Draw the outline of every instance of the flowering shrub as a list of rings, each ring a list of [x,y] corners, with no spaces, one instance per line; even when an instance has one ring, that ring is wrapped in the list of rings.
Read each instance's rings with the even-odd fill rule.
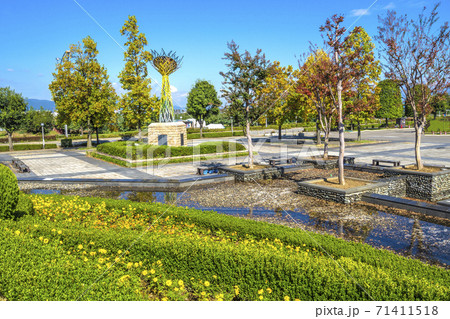
[[[368,291],[375,300],[447,300],[449,293],[449,274],[445,270],[356,243],[350,243],[328,236],[307,234],[301,230],[255,222],[198,210],[155,204],[88,198],[32,195],[32,199],[36,212],[35,216],[27,216],[17,221],[3,220],[0,224],[0,291],[9,300],[254,300],[369,300]],[[334,259],[330,258],[318,247],[318,242]]]

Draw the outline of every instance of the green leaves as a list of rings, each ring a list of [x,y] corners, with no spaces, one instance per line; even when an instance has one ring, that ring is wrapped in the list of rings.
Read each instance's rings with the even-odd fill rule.
[[[9,134],[19,129],[25,116],[25,112],[27,107],[27,103],[21,94],[17,93],[13,90],[8,87],[0,88],[0,127],[4,128]]]
[[[210,116],[219,114],[219,106],[223,103],[217,98],[217,93],[213,85],[207,81],[202,80],[198,80],[193,87],[189,93],[187,99],[187,113],[194,117],[200,124],[201,128],[203,127],[203,121],[207,120]]]
[[[96,57],[98,53],[97,46],[94,40],[88,36],[83,39],[83,45],[71,45],[69,54],[62,59],[61,63],[56,64],[56,72],[53,73],[54,78],[49,87],[56,105],[56,110],[58,113],[57,121],[61,124],[69,124],[73,122],[88,128],[90,138],[92,127],[98,128],[110,122],[114,118],[117,107],[117,96],[113,87],[109,80],[106,69],[100,65]]]

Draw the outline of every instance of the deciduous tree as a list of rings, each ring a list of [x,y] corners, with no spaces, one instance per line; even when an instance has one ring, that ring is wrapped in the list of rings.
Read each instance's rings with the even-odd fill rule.
[[[9,150],[13,152],[13,145],[12,136],[13,132],[19,129],[25,116],[25,112],[27,107],[27,103],[20,93],[17,93],[13,90],[8,87],[3,87],[5,88],[0,88],[0,128],[3,128],[7,133],[9,145]]]
[[[217,96],[217,93],[213,85],[207,81],[203,80],[198,80],[193,87],[189,93],[187,99],[187,113],[194,117],[200,125],[200,136],[202,138],[203,124],[210,116],[219,114],[219,107],[222,103]]]
[[[386,118],[386,128],[388,125],[388,120],[398,118],[403,115],[403,107],[401,94],[400,87],[397,82],[391,79],[386,79],[379,82],[378,86],[380,93],[379,99],[380,103],[380,109],[376,112],[375,116],[378,118]]]
[[[265,111],[263,107],[257,103],[257,97],[256,92],[263,84],[268,73],[269,62],[259,48],[253,57],[247,50],[243,53],[238,52],[239,47],[233,41],[227,45],[230,52],[226,52],[224,58],[227,62],[228,72],[220,72],[224,79],[223,84],[222,95],[226,100],[229,108],[234,112],[239,110],[241,114],[244,114],[249,155],[249,167],[253,169],[253,163],[254,159],[253,152],[253,146],[250,131],[251,124],[259,118]]]
[[[127,122],[131,125],[135,125],[139,131],[138,136],[140,142],[142,139],[142,125],[150,121],[154,114],[159,112],[159,105],[158,100],[155,95],[151,96],[151,80],[148,75],[147,63],[152,60],[152,56],[150,52],[145,50],[145,47],[148,43],[145,34],[140,32],[137,24],[137,20],[135,16],[129,16],[120,32],[128,38],[124,45],[128,48],[124,53],[125,66],[119,75],[120,82],[123,88],[126,92],[122,97],[120,103],[121,111]]]
[[[355,27],[348,36],[344,37],[347,28],[341,26],[344,20],[342,16],[333,15],[330,19],[327,19],[325,25],[320,27],[320,31],[324,34],[325,45],[330,49],[332,62],[329,77],[327,81],[332,100],[337,109],[337,115],[340,147],[338,163],[339,169],[339,183],[345,186],[344,171],[344,159],[345,145],[343,115],[344,108],[343,101],[343,92],[347,92],[351,89],[355,82],[363,78],[374,62],[374,55],[372,50],[366,48],[361,41],[363,30],[361,27]],[[332,92],[335,87],[335,93]],[[336,84],[333,89],[334,82]]]
[[[56,106],[60,123],[64,121],[68,124],[72,122],[88,129],[88,137],[87,146],[92,147],[92,128],[97,129],[110,121],[114,118],[117,107],[117,96],[113,87],[109,80],[106,68],[100,65],[97,59],[98,50],[97,45],[93,39],[89,37],[83,38],[83,46],[79,45],[70,45],[70,53],[64,56],[63,60],[56,65],[56,70],[53,74],[54,79],[49,86],[51,92]]]
[[[420,148],[421,144],[421,137],[427,121],[427,115],[432,112],[431,101],[432,96],[447,91],[450,85],[449,77],[450,73],[450,33],[447,21],[437,28],[439,4],[436,4],[428,16],[425,7],[417,20],[410,19],[405,15],[397,15],[395,11],[388,11],[386,17],[380,17],[377,38],[382,44],[380,50],[386,62],[386,76],[397,81],[400,85],[405,97],[409,101],[413,110],[415,133],[415,154],[417,169],[422,169],[423,165]]]

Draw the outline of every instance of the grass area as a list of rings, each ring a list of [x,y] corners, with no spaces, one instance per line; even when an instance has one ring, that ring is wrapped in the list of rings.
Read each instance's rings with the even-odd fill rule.
[[[368,293],[376,300],[447,300],[450,292],[448,271],[362,244],[282,226],[247,220],[215,213],[151,203],[139,203],[108,199],[31,195],[35,213],[16,220],[0,220],[0,294],[7,300],[268,300],[370,300]]]

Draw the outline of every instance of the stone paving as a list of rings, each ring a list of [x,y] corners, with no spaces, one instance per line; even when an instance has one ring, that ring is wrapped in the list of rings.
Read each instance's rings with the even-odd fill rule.
[[[143,167],[135,169],[121,167],[85,156],[85,151],[47,150],[49,151],[39,151],[17,152],[0,154],[0,161],[7,161],[14,157],[19,159],[29,166],[33,173],[27,176],[37,176],[49,178],[89,178],[118,179],[144,179],[159,177],[181,178],[192,177],[196,172],[196,167],[209,163],[215,162],[232,165],[238,162],[246,162],[246,157],[191,162],[176,164],[162,164],[155,167]],[[414,133],[412,129],[396,130],[363,131],[363,140],[387,141],[382,143],[366,144],[356,144],[346,147],[346,155],[356,157],[356,163],[371,163],[374,158],[394,160],[400,160],[402,164],[414,163]],[[298,156],[302,157],[320,155],[323,149],[316,147],[312,140],[307,140],[304,145],[288,144],[280,144],[276,145],[263,142],[264,138],[254,143],[254,150],[259,152],[257,160],[266,160],[270,158]],[[428,136],[423,136],[422,151],[423,161],[428,164],[445,165],[450,166],[450,136]],[[215,139],[220,140],[236,141],[246,145],[246,138],[239,137]],[[188,145],[197,145],[207,139],[189,141]],[[330,147],[330,155],[337,155],[338,147]],[[346,133],[346,137],[352,138],[356,137],[356,133]],[[336,133],[332,131],[332,137],[337,137]],[[313,136],[314,132],[304,134]],[[27,174],[19,174],[23,177]]]

